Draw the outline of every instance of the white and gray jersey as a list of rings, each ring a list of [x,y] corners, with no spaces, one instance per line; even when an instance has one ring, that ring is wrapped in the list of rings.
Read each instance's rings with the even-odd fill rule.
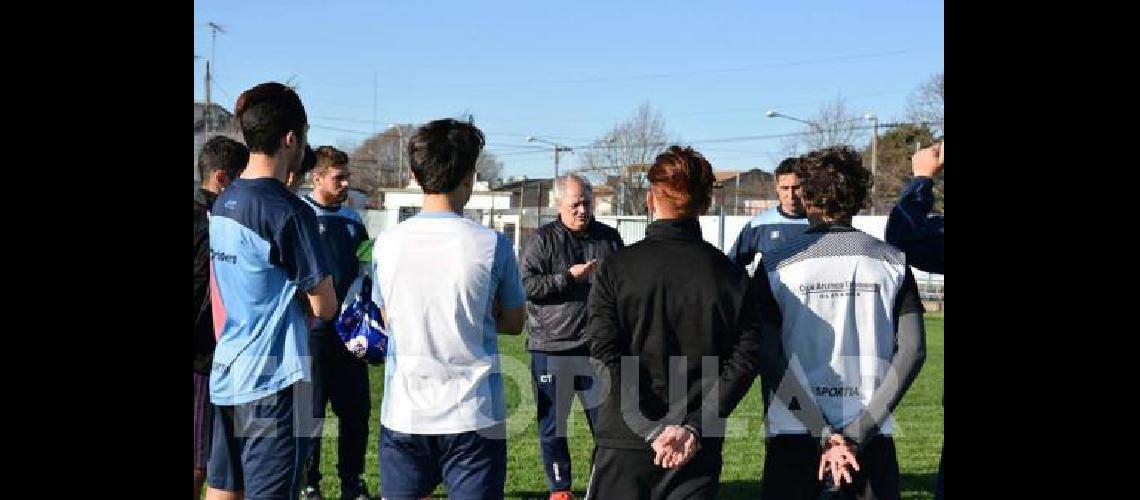
[[[764,255],[761,265],[781,318],[781,341],[791,371],[810,392],[828,424],[834,428],[844,427],[869,408],[873,394],[882,384],[895,357],[899,315],[922,311],[915,283],[901,251],[863,232],[842,225],[827,225],[814,228]],[[806,433],[807,429],[789,410],[787,402],[781,401],[777,392],[767,407],[767,435]],[[893,419],[888,416],[881,422],[879,433],[892,435]]]

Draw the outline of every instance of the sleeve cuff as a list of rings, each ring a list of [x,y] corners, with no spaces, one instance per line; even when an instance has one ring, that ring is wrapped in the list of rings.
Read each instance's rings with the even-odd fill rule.
[[[664,425],[658,425],[651,430],[647,435],[645,439],[646,442],[651,444],[663,431],[665,427]]]

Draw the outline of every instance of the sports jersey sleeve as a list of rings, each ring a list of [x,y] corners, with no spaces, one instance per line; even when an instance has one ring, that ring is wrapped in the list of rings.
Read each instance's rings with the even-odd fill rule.
[[[856,451],[871,437],[877,432],[881,424],[893,411],[918,375],[925,360],[925,332],[923,320],[923,310],[915,280],[908,267],[895,304],[896,349],[888,371],[879,387],[872,395],[866,408],[850,423],[843,430],[843,434],[854,442]]]
[[[620,372],[623,356],[629,356],[630,334],[621,328],[618,313],[617,297],[608,261],[595,272],[587,304],[587,329],[584,335],[587,339],[591,357],[605,365],[599,368],[607,373],[610,380],[620,380]],[[620,412],[629,429],[636,435],[648,442],[652,441],[663,429],[664,425],[644,418],[639,407],[639,399],[636,395],[636,387],[619,384],[621,389],[611,386],[611,398],[619,393]],[[663,421],[678,422],[683,415],[678,413],[682,408],[673,410]]]
[[[525,305],[526,296],[522,286],[518,265],[512,250],[512,246],[503,234],[498,233],[495,251],[495,261],[494,266],[497,270],[498,282],[497,297],[503,309],[513,309]]]
[[[296,282],[299,290],[308,292],[315,288],[328,273],[324,245],[320,239],[315,218],[311,211],[298,210],[284,220],[274,237],[274,241],[280,260],[279,264],[285,269],[289,278]]]
[[[753,238],[751,237],[752,227],[750,224],[746,224],[739,234],[736,240],[726,255],[742,269],[746,268],[754,259],[756,251],[752,244]]]
[[[194,234],[193,238],[194,250],[194,306],[195,322],[197,322],[203,300],[206,300],[209,280],[210,249],[209,242],[209,221],[206,211],[194,208]]]
[[[906,269],[903,284],[899,291],[894,304],[893,315],[896,321],[906,314],[917,313],[921,314],[925,312],[917,286],[917,284],[909,265]]]
[[[899,199],[889,215],[885,233],[885,241],[906,253],[909,264],[923,271],[944,274],[944,217],[928,217],[934,205],[933,187],[934,181],[928,177],[916,177],[911,179],[901,192]]]

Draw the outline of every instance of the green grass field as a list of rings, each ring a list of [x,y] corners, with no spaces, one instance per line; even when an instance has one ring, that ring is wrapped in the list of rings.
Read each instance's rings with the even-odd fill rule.
[[[926,318],[927,340],[927,358],[923,370],[896,411],[896,444],[901,473],[903,499],[931,499],[943,436],[944,315],[928,314]],[[535,429],[535,413],[529,380],[529,360],[523,336],[500,336],[500,349],[504,359],[505,381],[510,418],[508,422],[509,442],[506,497],[512,499],[546,499],[547,494]],[[732,416],[729,435],[725,443],[722,477],[721,499],[754,499],[759,497],[765,448],[763,441],[762,404],[757,381]],[[575,496],[581,498],[584,494],[590,468],[590,454],[593,445],[580,406],[575,401],[570,421],[570,445],[573,467],[572,471]],[[371,367],[372,412],[366,460],[366,481],[371,492],[378,493],[379,481],[377,449],[379,422],[379,405],[383,390],[383,366]],[[336,451],[336,418],[329,408],[322,449],[322,488],[325,498],[339,498],[339,485],[335,473]],[[445,490],[440,486],[433,497],[446,498]]]

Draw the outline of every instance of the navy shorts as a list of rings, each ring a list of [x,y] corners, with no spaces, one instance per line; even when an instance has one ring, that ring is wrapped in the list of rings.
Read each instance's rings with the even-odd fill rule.
[[[205,469],[207,465],[210,442],[211,414],[211,406],[209,402],[209,375],[195,372],[194,377],[194,469]]]
[[[243,491],[245,499],[295,499],[299,496],[304,464],[312,445],[317,420],[308,416],[311,408],[312,389],[310,383],[300,381],[274,394],[252,402],[231,406],[215,406],[212,440],[207,473],[207,483],[212,488],[230,491]]]
[[[505,423],[501,423],[484,429],[462,433],[437,435],[400,433],[381,426],[379,440],[379,459],[381,494],[386,500],[417,500],[428,495],[442,482],[448,490],[448,498],[455,500],[500,500],[504,498],[507,458]]]

